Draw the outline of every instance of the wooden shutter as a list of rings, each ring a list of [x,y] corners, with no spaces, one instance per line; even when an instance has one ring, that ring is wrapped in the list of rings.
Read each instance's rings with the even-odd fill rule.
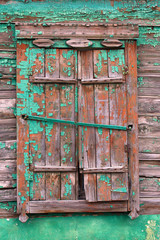
[[[82,122],[94,123],[98,124],[120,126],[126,127],[126,130],[107,129],[102,127],[81,127],[80,134],[80,167],[84,175],[84,186],[87,200],[91,202],[99,201],[128,200],[128,158],[126,148],[127,150],[127,115],[126,92],[126,88],[125,77],[122,72],[125,66],[125,60],[124,49],[118,50],[100,50],[86,51],[81,53],[82,73],[82,80],[85,84],[80,84],[79,103],[79,121]],[[104,79],[108,79],[108,83],[101,83]]]
[[[18,203],[17,208],[21,221],[27,221],[27,213],[66,212],[118,212],[131,211],[131,216],[135,218],[138,208],[138,187],[137,129],[136,88],[136,41],[126,41],[119,45],[119,49],[109,49],[102,45],[100,40],[95,40],[91,34],[93,45],[89,50],[72,49],[65,44],[64,40],[53,40],[56,47],[52,46],[50,48],[36,47],[31,40],[20,40],[17,44],[17,124],[18,134],[17,165],[17,184],[18,190],[17,199]],[[79,196],[83,188],[83,178],[84,184],[85,198]],[[44,41],[39,41],[42,46]],[[129,126],[132,131],[127,131]]]

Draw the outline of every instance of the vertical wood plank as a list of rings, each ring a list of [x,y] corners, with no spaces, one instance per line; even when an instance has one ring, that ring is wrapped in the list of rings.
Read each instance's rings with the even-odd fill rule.
[[[60,166],[60,124],[56,123],[48,122],[46,124],[46,165],[49,165]],[[55,84],[46,84],[46,90],[45,88],[46,98],[46,117],[49,118],[55,118],[59,119],[60,117],[60,94],[59,85]],[[46,77],[59,78],[59,49],[46,49],[45,60],[45,71]],[[59,200],[60,198],[60,173],[46,173],[46,200]]]
[[[80,90],[81,96],[80,102],[80,106],[79,121],[81,122],[85,122],[94,123],[95,118],[94,105],[94,86],[92,85],[85,85],[87,86],[82,85]],[[96,142],[95,141],[96,137],[95,136],[95,130],[96,129],[87,127],[83,128],[84,127],[81,128],[83,139],[80,139],[80,143],[82,144],[83,154],[84,159],[83,160],[83,164],[85,168],[89,168],[96,167],[96,163],[95,146]],[[97,199],[97,191],[96,174],[84,174],[84,185],[86,197],[86,200],[90,202],[98,200]],[[82,77],[82,79],[86,79],[93,78],[93,52],[91,51],[85,51],[81,53]]]
[[[31,156],[33,163],[33,165],[45,165],[45,156],[46,158],[45,149],[45,123],[43,122],[30,120],[29,123],[30,128],[29,132],[30,136],[30,150]],[[43,84],[31,84],[30,95],[30,115],[34,116],[38,116],[45,117],[45,85]],[[44,77],[44,49],[35,48],[31,48],[30,51],[30,55],[29,59],[30,69],[32,72],[32,76],[35,77],[40,76]],[[45,199],[45,173],[34,173],[33,176],[33,182],[30,183],[30,199],[33,200],[40,200]]]
[[[71,125],[69,125],[61,124],[60,132],[61,150],[61,166],[76,166],[75,149],[75,127]],[[64,120],[68,120],[75,121],[75,88],[74,84],[70,85],[69,84],[65,84],[60,86],[60,118]],[[77,76],[76,69],[77,69],[76,62],[77,56],[77,52],[74,50],[60,50],[60,78],[73,79]],[[69,173],[61,174],[61,199],[65,199],[74,200],[75,198],[75,177],[76,177],[75,173],[71,173],[67,172]],[[73,186],[69,188],[73,191],[69,196],[65,194],[66,190],[66,185],[68,185]]]
[[[21,114],[28,114],[28,99],[29,95],[27,86],[28,82],[28,68],[27,68],[29,64],[29,47],[28,43],[24,44],[25,43],[18,42],[17,45],[17,213],[20,214],[20,220],[23,222],[27,221],[28,217],[25,214],[29,212],[28,201],[29,203],[29,197],[27,193],[29,192],[29,180],[25,174],[30,175],[29,166],[29,159],[28,162],[29,156],[29,144],[25,144],[30,142],[29,141],[29,127],[27,121],[23,120],[21,116]]]
[[[125,56],[126,61],[128,64],[128,70],[129,74],[126,76],[127,90],[127,106],[128,120],[128,124],[134,125],[132,131],[128,133],[128,141],[131,147],[129,157],[129,170],[130,168],[129,176],[131,184],[130,193],[130,203],[129,208],[131,211],[130,215],[132,219],[138,216],[139,206],[139,170],[138,149],[138,120],[137,99],[137,52],[136,41],[127,41],[125,47],[126,51]]]
[[[117,85],[119,84],[110,84],[109,87],[110,112],[110,125],[116,125],[127,126],[127,121],[126,100],[126,88],[125,84]],[[127,131],[111,130],[110,131],[111,156],[111,166],[128,166],[128,161],[127,154],[125,151],[125,146],[127,143]],[[126,177],[126,173],[121,173],[117,174],[112,174],[112,200],[128,200],[128,178]],[[122,68],[124,65],[124,50],[110,50],[108,55],[109,73],[109,77],[122,77]]]
[[[109,88],[108,84],[99,84],[95,85],[95,123],[100,124],[108,124],[109,126],[109,111],[108,88]],[[95,129],[96,133],[96,156],[97,168],[106,167],[110,167],[110,140],[109,129],[99,128]],[[94,50],[94,77],[99,78],[105,77],[108,78],[108,61],[107,50]],[[110,201],[111,199],[111,178],[110,174],[97,174],[97,200],[100,201]]]

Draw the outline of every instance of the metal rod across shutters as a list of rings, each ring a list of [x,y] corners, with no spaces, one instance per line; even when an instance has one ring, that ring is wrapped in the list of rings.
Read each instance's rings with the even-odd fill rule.
[[[22,117],[24,120],[28,120],[43,121],[49,121],[57,123],[62,123],[69,124],[77,126],[84,126],[89,127],[104,128],[111,129],[122,130],[126,131],[127,129],[128,128],[124,126],[110,125],[101,124],[89,123],[77,122],[65,120],[59,119],[49,118],[41,117],[26,115],[22,115]]]

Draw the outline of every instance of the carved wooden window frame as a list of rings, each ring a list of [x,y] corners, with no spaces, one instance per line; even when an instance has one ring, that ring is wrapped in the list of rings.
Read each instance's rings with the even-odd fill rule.
[[[132,218],[138,217],[139,205],[139,172],[138,149],[138,127],[137,104],[137,63],[136,40],[138,36],[138,25],[109,24],[97,23],[72,23],[41,24],[24,24],[16,23],[16,32],[17,40],[27,39],[35,40],[35,44],[39,44],[39,46],[44,46],[44,44],[52,44],[52,41],[59,39],[100,39],[103,41],[108,38],[110,40],[106,43],[113,45],[115,47],[119,40],[125,40],[125,59],[127,63],[129,73],[126,77],[127,89],[128,89],[127,94],[128,123],[132,128],[128,135],[129,142],[131,147],[130,150],[129,173],[130,197],[129,196],[128,206],[123,207],[122,203],[113,204],[113,202],[88,204],[87,209],[84,202],[76,200],[71,203],[62,203],[59,208],[52,202],[48,202],[44,210],[43,202],[42,204],[42,208],[36,212],[36,207],[33,202],[29,204],[29,197],[27,193],[29,189],[28,187],[28,183],[24,175],[29,173],[28,167],[23,158],[25,143],[28,140],[27,135],[29,130],[25,120],[22,118],[21,114],[17,116],[18,139],[17,154],[17,213],[20,214],[20,220],[24,223],[27,219],[27,213],[62,212],[118,212],[129,211]],[[21,60],[27,60],[22,58],[22,52],[26,46],[21,47],[17,43],[17,65]],[[20,83],[22,78],[19,73],[19,69],[17,67],[17,83]],[[17,86],[17,93],[21,94]],[[111,204],[115,206],[112,209],[110,206]],[[61,210],[65,208],[68,210]],[[18,102],[21,99],[17,99]]]

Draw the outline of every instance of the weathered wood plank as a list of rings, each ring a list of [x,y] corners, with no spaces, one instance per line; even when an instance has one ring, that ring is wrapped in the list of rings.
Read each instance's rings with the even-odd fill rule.
[[[4,160],[5,159],[15,159],[16,157],[16,142],[15,140],[12,140],[8,141],[1,141],[0,144],[0,159]]]
[[[126,75],[127,93],[127,115],[128,121],[127,121],[129,125],[133,125],[132,132],[131,130],[128,134],[128,143],[131,147],[129,153],[129,180],[131,184],[130,187],[130,194],[129,198],[130,200],[129,204],[129,208],[131,208],[131,212],[130,214],[131,218],[134,218],[138,216],[139,208],[139,169],[138,148],[138,119],[137,98],[137,50],[136,41],[128,41],[126,44],[126,50],[125,61],[128,66],[128,75]]]
[[[12,91],[0,91],[0,99],[15,99],[16,97],[16,92],[11,90]]]
[[[75,201],[71,200],[67,201],[68,200],[64,200],[59,201],[48,201],[44,202],[40,201],[31,201],[30,204],[30,213],[49,213],[68,212],[70,213],[75,212],[126,212],[127,210],[127,202],[117,202],[99,203],[100,202],[94,203],[88,203],[87,201],[79,200],[80,201],[76,200]]]
[[[13,189],[15,188],[11,189],[1,189],[0,192],[0,201],[3,202],[16,201],[17,197],[17,189]]]
[[[158,194],[158,191],[160,196],[160,178],[155,178],[151,177],[153,178],[140,177],[139,182],[140,180],[140,187],[141,197],[147,197],[149,194],[150,193],[157,192]],[[143,196],[142,195],[143,192]],[[145,195],[146,192],[146,196]]]
[[[140,137],[154,138],[160,138],[160,117],[155,116],[151,117],[147,116],[139,116],[138,120],[139,136]]]
[[[154,214],[160,214],[160,198],[140,198],[140,214],[145,214],[149,215]]]
[[[102,24],[98,26],[98,22],[94,27],[94,23],[78,23],[74,24],[70,23],[60,23],[62,24],[57,23],[53,23],[49,27],[45,28],[42,26],[36,26],[18,25],[16,26],[17,34],[17,38],[31,38],[31,36],[35,38],[47,38],[58,37],[62,39],[66,38],[66,39],[70,38],[77,37],[85,36],[85,38],[90,39],[99,39],[99,35],[102,38],[106,38],[111,36],[109,35],[114,35],[115,38],[120,39],[132,39],[136,37],[138,37],[138,27],[133,25],[122,25]],[[41,32],[41,34],[40,35],[37,33]]]
[[[0,99],[0,116],[1,120],[3,118],[15,118],[15,109],[16,99]]]
[[[76,167],[72,166],[74,167],[70,166],[62,166],[64,165],[60,166],[56,166],[50,165],[51,166],[47,165],[49,166],[45,165],[47,166],[35,166],[34,169],[35,172],[45,172],[43,171],[48,172],[68,172],[66,171],[71,172],[69,171],[73,172],[71,171],[75,172],[76,171]]]
[[[80,110],[78,110],[79,114],[79,122],[85,122],[94,123],[95,119],[94,104],[94,86],[92,85],[81,85],[80,88],[80,101],[79,106]],[[96,141],[95,129],[93,128],[85,128],[81,128],[82,139],[79,139],[80,143],[81,145],[82,143],[83,154],[82,152],[83,164],[84,168],[89,168],[96,167],[96,157],[95,153]],[[86,198],[89,202],[95,201],[97,198],[97,186],[96,188],[97,183],[96,174],[85,174],[84,177],[84,186]],[[82,79],[93,79],[93,52],[91,51],[85,51],[81,53],[82,75]]]
[[[31,121],[29,122],[30,128],[30,143],[31,141],[30,147],[31,157],[32,155],[33,167],[35,164],[41,166],[45,165],[45,156],[46,158],[45,149],[45,124],[42,122],[35,121]],[[30,111],[31,115],[35,116],[39,116],[46,117],[45,102],[46,102],[45,97],[45,85],[43,84],[32,84],[31,89],[30,95],[30,99],[34,98],[33,99],[33,103],[30,104]],[[30,67],[32,71],[32,75],[33,77],[37,77],[41,76],[44,77],[45,70],[44,61],[44,49],[36,48],[31,48],[30,51]],[[30,185],[30,200],[45,200],[45,173],[33,173],[33,180]],[[36,104],[38,107],[37,112],[32,106],[32,104]]]
[[[15,173],[16,171],[16,160],[0,160],[0,174],[4,173],[8,174],[9,173]]]
[[[15,78],[11,79],[6,79],[8,78],[4,79],[0,79],[0,91],[5,91],[14,90],[16,93],[16,79]]]
[[[145,138],[139,137],[139,152],[141,153],[145,153],[160,154],[160,139],[158,138]]]
[[[147,97],[139,98],[138,101],[138,113],[140,114],[144,114],[149,113],[147,114],[152,114],[156,115],[158,113],[159,115],[160,109],[160,99],[158,98],[153,98],[149,96]]]
[[[139,153],[139,160],[152,161],[160,161],[160,154],[153,154],[149,152],[147,153]]]

